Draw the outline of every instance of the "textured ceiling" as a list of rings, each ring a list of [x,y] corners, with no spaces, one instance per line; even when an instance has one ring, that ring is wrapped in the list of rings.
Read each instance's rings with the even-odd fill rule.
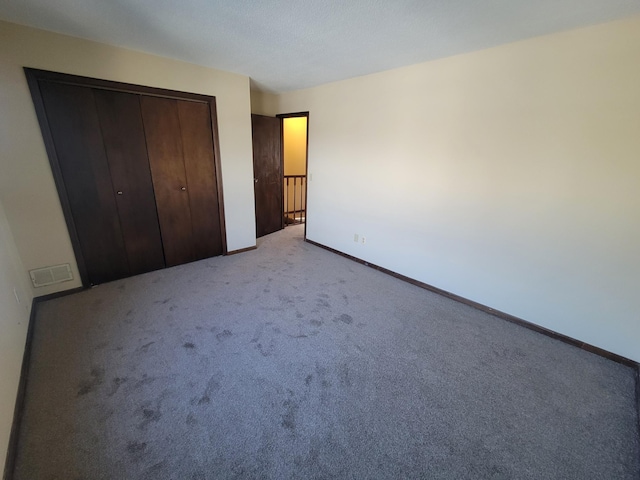
[[[0,0],[0,18],[13,22],[177,59],[250,76],[253,87],[270,92],[284,92],[485,48],[536,36],[640,14],[640,0],[298,0]]]

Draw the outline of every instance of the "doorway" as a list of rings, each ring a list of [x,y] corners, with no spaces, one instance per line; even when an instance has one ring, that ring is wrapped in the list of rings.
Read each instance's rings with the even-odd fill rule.
[[[283,154],[283,214],[285,226],[305,223],[306,218],[307,160],[307,137],[308,127],[307,114],[299,116],[282,116]]]
[[[309,112],[281,114],[274,117],[252,114],[252,126],[256,236],[260,237],[282,229],[289,225],[305,224],[305,239],[306,237],[307,202],[307,181]]]

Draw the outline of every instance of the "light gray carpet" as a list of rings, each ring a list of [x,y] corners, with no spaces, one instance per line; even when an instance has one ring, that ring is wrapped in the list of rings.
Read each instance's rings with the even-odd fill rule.
[[[15,477],[20,480],[139,479],[416,479],[638,479],[640,468],[634,370],[628,368],[421,289],[303,242],[301,225],[260,239],[258,250],[239,255],[210,259],[104,285],[39,305]]]

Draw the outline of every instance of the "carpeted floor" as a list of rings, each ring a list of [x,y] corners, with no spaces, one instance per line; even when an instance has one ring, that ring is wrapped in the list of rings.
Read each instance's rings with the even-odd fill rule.
[[[258,251],[210,259],[115,282],[39,305],[37,316],[15,480],[169,479],[543,479],[637,479],[640,474],[640,450],[635,394],[635,372],[628,368],[421,289],[303,242],[301,225],[260,239]]]

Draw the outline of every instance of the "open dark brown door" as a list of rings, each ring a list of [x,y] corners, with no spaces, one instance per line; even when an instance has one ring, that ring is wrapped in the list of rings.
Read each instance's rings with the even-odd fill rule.
[[[283,180],[281,149],[281,122],[279,118],[257,115],[252,115],[253,155],[256,223],[256,236],[260,237],[274,232],[284,228],[283,205],[282,197],[283,193],[282,178]]]

